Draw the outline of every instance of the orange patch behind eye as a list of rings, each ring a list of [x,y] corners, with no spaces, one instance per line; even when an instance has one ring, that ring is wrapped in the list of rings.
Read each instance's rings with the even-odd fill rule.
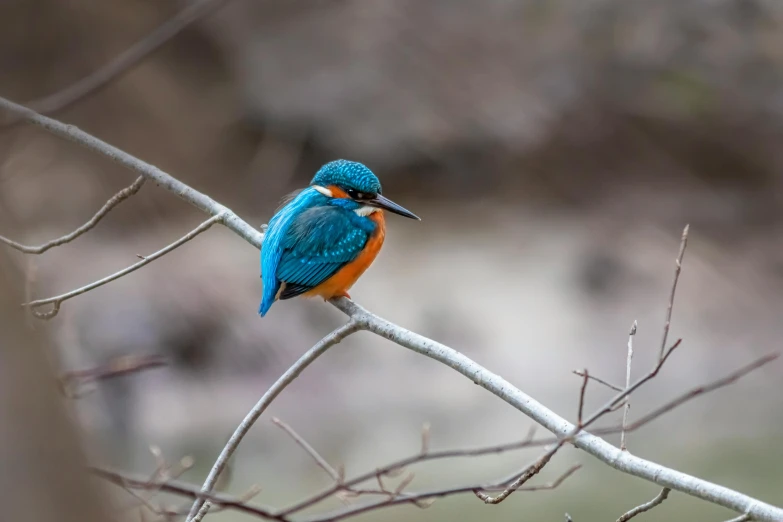
[[[349,198],[348,194],[342,189],[339,187],[335,185],[330,185],[326,188],[331,191],[332,195],[332,197],[337,198]]]

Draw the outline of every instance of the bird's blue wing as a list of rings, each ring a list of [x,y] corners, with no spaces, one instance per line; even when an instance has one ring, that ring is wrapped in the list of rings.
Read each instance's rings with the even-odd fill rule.
[[[274,303],[281,286],[281,281],[276,277],[277,270],[285,249],[286,239],[288,231],[297,216],[305,210],[326,201],[326,197],[312,188],[308,188],[298,193],[295,197],[285,202],[277,211],[270,221],[265,235],[260,254],[261,276],[263,284],[263,295],[259,309],[259,315],[264,316]]]
[[[294,218],[283,239],[283,252],[277,267],[276,275],[278,280],[286,284],[279,299],[287,299],[304,293],[324,282],[341,268],[355,259],[363,249],[374,227],[374,223],[360,219],[351,211],[333,206],[317,206],[303,211]]]

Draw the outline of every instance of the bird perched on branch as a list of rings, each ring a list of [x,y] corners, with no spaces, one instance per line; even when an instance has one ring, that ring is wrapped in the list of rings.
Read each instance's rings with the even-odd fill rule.
[[[263,295],[259,310],[261,316],[265,315],[277,299],[283,300],[302,295],[306,297],[320,296],[326,299],[342,296],[349,297],[348,291],[374,260],[380,250],[385,238],[384,210],[412,219],[421,220],[416,215],[383,196],[380,182],[370,169],[360,163],[343,160],[337,160],[326,164],[316,173],[309,187],[296,194],[278,210],[269,223],[261,250],[261,276],[263,284]]]

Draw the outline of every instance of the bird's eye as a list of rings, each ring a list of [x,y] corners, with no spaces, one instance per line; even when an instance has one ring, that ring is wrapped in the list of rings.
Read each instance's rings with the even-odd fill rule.
[[[357,193],[356,194],[356,199],[364,199],[365,195],[364,193],[359,192]]]

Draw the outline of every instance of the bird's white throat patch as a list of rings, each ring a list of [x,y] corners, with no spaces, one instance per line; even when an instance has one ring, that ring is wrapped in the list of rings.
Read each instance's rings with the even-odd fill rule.
[[[373,213],[381,210],[379,208],[367,205],[365,205],[353,211],[357,214],[357,215],[365,217],[370,215]]]

